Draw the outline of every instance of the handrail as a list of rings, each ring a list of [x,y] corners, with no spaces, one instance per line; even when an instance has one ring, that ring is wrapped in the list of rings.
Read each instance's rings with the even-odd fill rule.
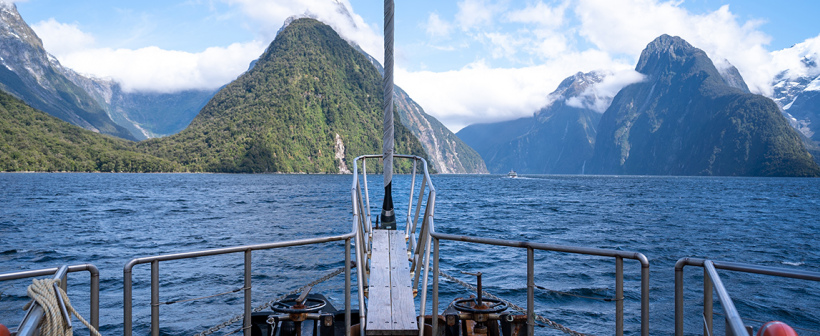
[[[66,266],[25,271],[0,274],[0,281],[15,280],[50,275],[55,275],[55,279],[62,279],[59,286],[65,291],[67,288],[67,273],[88,271],[90,275],[90,323],[95,329],[99,329],[99,297],[100,287],[99,271],[97,267],[92,264],[80,264],[78,265]],[[38,315],[34,312],[35,306],[33,304],[23,321],[18,328],[18,335],[32,335],[32,333],[39,323],[39,319],[34,316],[28,317],[31,315],[37,315],[42,316],[42,307]],[[21,328],[26,329],[21,332]],[[23,324],[30,325],[27,327]]]
[[[132,312],[132,268],[138,264],[151,263],[151,336],[159,336],[159,261],[165,261],[244,252],[244,318],[243,332],[246,336],[250,336],[251,326],[251,252],[255,250],[263,250],[325,243],[345,240],[345,312],[346,336],[350,336],[351,314],[351,239],[360,239],[361,233],[357,224],[358,219],[354,216],[352,231],[347,234],[288,241],[229,247],[189,252],[134,258],[125,264],[123,272],[124,280],[123,301],[124,323],[124,336],[131,336],[133,327]],[[364,308],[364,301],[361,292],[361,267],[357,267],[357,272],[359,287],[359,306]],[[357,259],[362,257],[357,249]]]
[[[422,206],[425,194],[425,189],[429,188],[423,221],[432,220],[432,212],[434,208],[435,196],[435,189],[429,174],[427,161],[423,157],[412,155],[394,154],[392,157],[413,160],[412,178],[410,187],[405,230],[405,237],[408,241],[409,251],[412,255],[411,274],[415,274],[413,286],[414,294],[418,287],[419,271],[422,263],[423,251],[427,251],[427,259],[429,264],[429,239],[427,239],[426,249],[422,248],[426,237],[426,224],[423,223],[417,239],[416,229],[420,210]],[[354,158],[352,193],[354,218],[360,218],[361,231],[368,233],[366,240],[362,242],[362,246],[357,246],[357,255],[368,256],[368,260],[359,260],[364,266],[358,271],[368,270],[371,240],[369,235],[372,223],[369,218],[371,212],[367,180],[366,163],[368,159],[380,159],[384,156],[380,154],[364,155]],[[411,218],[413,211],[413,196],[415,192],[415,182],[418,171],[417,166],[421,162],[423,177],[421,184],[415,211],[415,217]],[[422,293],[419,319],[423,319],[426,296],[426,291]],[[363,186],[359,178],[358,161],[362,162],[362,174]],[[360,316],[360,325],[366,325],[366,313]],[[424,322],[419,321],[419,332],[423,334]],[[361,277],[360,285],[367,281],[365,277]],[[361,328],[362,336],[364,336],[364,328]],[[365,310],[360,308],[360,315]],[[364,188],[364,196],[361,195]]]
[[[623,259],[631,259],[639,261],[641,265],[641,335],[645,336],[649,334],[649,260],[642,253],[607,249],[581,247],[529,242],[465,236],[440,233],[435,232],[431,219],[430,236],[434,239],[433,274],[433,315],[438,315],[439,255],[439,240],[459,241],[480,244],[521,248],[526,248],[528,252],[527,263],[527,285],[528,289],[527,316],[528,334],[533,335],[535,322],[534,307],[534,250],[539,250],[610,257],[616,258],[616,335],[623,335],[623,326],[624,322],[623,313]],[[437,333],[437,325],[433,324],[433,334]]]
[[[683,286],[683,270],[685,266],[695,266],[704,268],[704,334],[712,334],[713,328],[713,300],[712,293],[713,289],[718,292],[719,298],[726,312],[727,326],[727,336],[731,331],[735,335],[746,335],[742,320],[721,280],[715,269],[720,269],[755,274],[769,275],[803,280],[820,281],[820,273],[807,271],[795,270],[742,263],[710,260],[698,258],[681,258],[676,262],[675,269],[675,336],[683,336],[684,313]]]

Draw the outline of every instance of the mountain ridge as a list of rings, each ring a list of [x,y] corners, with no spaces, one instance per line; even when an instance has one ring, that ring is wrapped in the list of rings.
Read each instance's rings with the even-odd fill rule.
[[[602,82],[605,77],[604,73],[594,72],[585,73],[579,72],[561,81],[559,85],[549,96],[551,103],[528,117],[496,123],[469,125],[456,134],[469,145],[477,150],[485,161],[491,173],[500,174],[512,169],[519,173],[532,174],[582,174],[585,170],[586,163],[591,157],[600,114],[589,107],[595,106],[594,97],[585,97],[586,90],[594,85]]]
[[[820,169],[803,146],[797,133],[788,124],[773,101],[762,96],[751,94],[728,84],[705,53],[677,36],[662,35],[648,44],[635,69],[647,77],[647,81],[629,85],[620,91],[602,117],[593,157],[590,163],[590,172],[601,174],[695,175],[788,176],[818,176]]]
[[[112,135],[131,140],[136,139],[128,130],[116,124],[95,100],[84,90],[71,81],[61,73],[59,63],[54,57],[46,52],[40,39],[21,17],[15,5],[6,3],[0,10],[0,63],[0,88],[16,97],[25,101],[31,106],[71,123],[93,131]]]
[[[347,172],[356,156],[381,152],[381,76],[365,57],[356,51],[330,27],[318,21],[306,18],[293,21],[279,34],[253,68],[225,87],[214,96],[185,130],[169,137],[149,140],[138,144],[144,151],[162,157],[177,157],[180,163],[192,171],[315,173]],[[405,127],[397,123],[395,129],[396,151],[427,157],[419,142]],[[409,167],[407,162],[397,161],[397,171],[406,171]]]

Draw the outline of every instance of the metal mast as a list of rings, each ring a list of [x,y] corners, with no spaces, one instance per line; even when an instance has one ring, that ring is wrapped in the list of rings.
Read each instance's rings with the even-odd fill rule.
[[[393,0],[384,0],[384,59],[383,98],[384,124],[383,122],[383,147],[384,179],[385,193],[382,210],[380,218],[382,223],[382,227],[386,229],[396,229],[396,222],[392,196],[392,186],[394,143],[393,106],[393,68],[394,64],[393,53],[394,19],[394,5]]]

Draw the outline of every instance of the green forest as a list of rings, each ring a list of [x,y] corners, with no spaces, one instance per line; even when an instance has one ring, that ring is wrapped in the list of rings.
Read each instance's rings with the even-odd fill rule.
[[[6,94],[2,96],[3,111],[0,119],[3,135],[0,145],[1,171],[198,172],[259,173],[269,172],[290,173],[339,173],[342,166],[352,171],[354,158],[361,155],[382,153],[382,107],[381,76],[373,64],[341,38],[330,27],[312,19],[301,19],[293,22],[281,32],[252,69],[219,91],[185,130],[170,137],[151,139],[137,143],[87,131],[30,108],[20,101]],[[427,157],[417,138],[400,124],[398,115],[394,113],[396,147],[395,152]],[[396,160],[396,172],[409,172],[413,164],[409,160]],[[337,139],[344,146],[343,159],[337,159]],[[370,164],[369,171],[381,171],[379,164]]]

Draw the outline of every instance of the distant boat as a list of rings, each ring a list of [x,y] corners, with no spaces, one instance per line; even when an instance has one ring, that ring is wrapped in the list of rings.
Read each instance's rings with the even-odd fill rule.
[[[507,174],[509,176],[507,177],[513,178],[517,178],[517,174],[514,170],[510,169],[512,170]]]

